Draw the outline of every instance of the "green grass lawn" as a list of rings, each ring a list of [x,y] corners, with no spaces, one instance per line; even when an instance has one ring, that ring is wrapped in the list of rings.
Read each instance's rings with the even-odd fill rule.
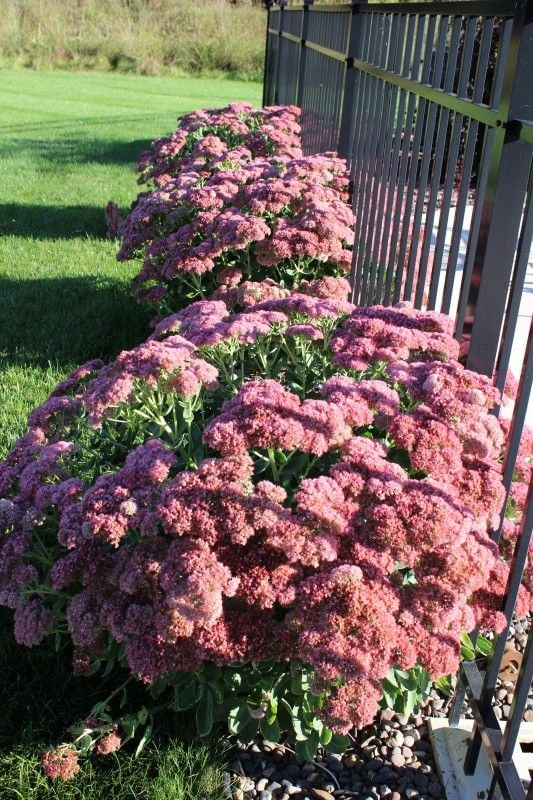
[[[8,71],[0,72],[0,458],[24,428],[27,413],[44,398],[59,378],[83,361],[98,356],[109,358],[121,349],[139,343],[145,335],[150,314],[131,298],[128,284],[137,267],[115,262],[116,244],[106,240],[103,208],[110,198],[126,209],[138,191],[133,165],[140,152],[148,147],[151,140],[174,129],[176,115],[200,107],[212,107],[236,100],[260,102],[259,84],[217,80],[157,78],[112,74]]]
[[[128,284],[137,267],[133,264],[120,264],[115,260],[116,244],[105,239],[103,208],[110,198],[126,209],[137,193],[133,162],[152,139],[175,128],[175,115],[195,108],[218,106],[234,100],[260,102],[260,85],[230,81],[88,73],[0,71],[0,459],[24,429],[28,412],[44,400],[57,381],[81,362],[96,357],[110,358],[121,349],[137,344],[147,335],[150,312],[133,301]],[[212,747],[184,738],[152,746],[137,762],[125,752],[107,761],[95,759],[71,785],[54,787],[41,777],[36,757],[42,747],[61,741],[65,726],[87,713],[98,685],[71,678],[65,661],[43,647],[30,652],[13,644],[9,631],[9,613],[1,613],[0,624],[0,800],[91,800],[95,798],[166,800],[219,799],[220,757]]]

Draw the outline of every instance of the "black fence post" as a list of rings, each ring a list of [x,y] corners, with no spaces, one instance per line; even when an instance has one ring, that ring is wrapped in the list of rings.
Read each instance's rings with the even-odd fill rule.
[[[355,100],[361,75],[354,67],[354,59],[359,54],[361,33],[362,28],[359,13],[359,4],[353,1],[346,64],[346,68],[338,145],[338,153],[349,160],[352,147],[354,132],[354,117],[356,105]]]
[[[512,277],[516,248],[529,176],[530,145],[519,137],[520,120],[533,120],[533,102],[531,88],[531,76],[533,72],[533,0],[517,3],[514,38],[508,63],[501,107],[502,126],[496,130],[489,169],[489,175],[478,240],[474,256],[464,326],[462,332],[462,351],[466,358],[466,367],[491,377],[497,362],[501,330],[501,322],[504,318],[508,286]]]
[[[267,21],[266,25],[265,48],[263,79],[262,106],[264,107],[269,104],[268,92],[269,88],[267,78],[271,53],[269,52],[270,32],[269,34],[270,27],[272,3],[268,1],[267,8]]]
[[[279,36],[277,49],[276,66],[276,70],[274,84],[274,95],[273,102],[274,106],[279,104],[279,88],[281,76],[280,64],[281,60],[281,54],[283,42],[282,32],[283,30],[283,16],[288,0],[280,0],[279,23]]]
[[[279,46],[281,38],[280,27],[281,27],[280,10],[276,8],[275,0],[268,0],[268,10],[266,31],[265,62],[263,84],[263,106],[275,104],[275,96],[279,81]]]
[[[306,47],[306,41],[308,37],[309,23],[310,5],[313,5],[314,0],[304,0],[304,13],[302,26],[301,43],[298,80],[296,105],[302,108],[305,82],[305,68],[307,52]]]

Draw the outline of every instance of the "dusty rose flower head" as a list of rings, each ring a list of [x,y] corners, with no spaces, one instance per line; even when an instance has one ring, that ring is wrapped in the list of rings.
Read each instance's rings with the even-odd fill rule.
[[[228,309],[241,308],[245,309],[267,300],[276,299],[288,296],[290,292],[271,279],[267,279],[263,281],[245,281],[239,285],[229,288],[225,285],[218,289],[211,295],[211,299],[223,301]]]
[[[322,331],[312,325],[304,324],[300,324],[288,326],[285,332],[287,336],[298,336],[313,340],[319,340],[324,338]]]
[[[20,601],[17,605],[15,611],[15,622],[14,627],[15,637],[18,643],[28,647],[32,647],[40,643],[44,638],[52,626],[54,619],[54,614],[49,610],[44,607],[40,600],[33,599],[26,602]]]
[[[298,292],[322,298],[329,298],[347,301],[351,293],[351,287],[347,279],[341,276],[336,277],[330,276],[311,281],[304,280],[299,283]]]
[[[320,455],[338,446],[350,437],[350,430],[340,409],[335,405],[319,400],[308,399],[303,401],[283,388],[280,384],[272,380],[246,383],[236,397],[225,404],[220,415],[204,431],[204,441],[211,447],[227,455],[254,447],[287,450],[299,449]]]
[[[91,424],[98,425],[108,416],[116,406],[132,401],[135,396],[135,381],[140,381],[155,388],[160,380],[165,380],[165,390],[187,396],[196,394],[203,384],[213,388],[217,383],[217,369],[194,355],[195,348],[191,343],[180,336],[170,336],[163,343],[152,338],[133,350],[121,352],[114,362],[101,369],[88,385],[83,397]]]
[[[77,751],[72,747],[66,746],[47,751],[41,754],[40,759],[41,766],[46,776],[53,780],[71,780],[80,770]]]
[[[95,747],[96,754],[104,756],[108,755],[120,749],[122,742],[120,735],[115,732],[112,732],[99,739]]]
[[[421,312],[408,308],[387,308],[375,306],[355,310],[338,331],[332,343],[336,363],[340,366],[355,370],[365,370],[370,364],[380,361],[395,363],[396,362],[422,360],[421,355],[430,360],[451,358],[456,359],[458,355],[458,342],[453,338],[450,320],[445,315],[434,312]]]

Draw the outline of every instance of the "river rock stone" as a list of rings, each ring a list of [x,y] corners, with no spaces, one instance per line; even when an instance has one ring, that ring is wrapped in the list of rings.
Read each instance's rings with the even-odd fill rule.
[[[328,791],[322,789],[312,788],[312,796],[318,800],[335,800],[334,796]]]

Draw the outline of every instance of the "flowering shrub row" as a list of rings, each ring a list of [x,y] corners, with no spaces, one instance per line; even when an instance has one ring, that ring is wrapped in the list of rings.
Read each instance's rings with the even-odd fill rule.
[[[122,227],[122,257],[142,253],[145,264],[137,282],[152,298],[165,296],[172,312],[156,322],[152,336],[108,365],[96,360],[77,368],[29,418],[29,428],[0,467],[0,603],[13,609],[16,640],[31,647],[50,635],[72,641],[77,673],[122,672],[126,677],[116,696],[135,678],[147,685],[156,705],[115,717],[111,698],[96,705],[90,717],[72,729],[77,750],[110,753],[149,724],[156,708],[195,709],[198,728],[204,735],[219,718],[245,740],[259,731],[274,742],[287,730],[301,755],[312,755],[319,744],[342,751],[348,731],[371,722],[393,669],[414,671],[418,684],[457,670],[462,632],[476,628],[499,630],[504,622],[501,607],[523,491],[513,487],[501,554],[489,534],[499,526],[504,493],[501,477],[502,427],[489,411],[499,398],[491,380],[461,368],[449,318],[405,307],[357,309],[347,301],[351,213],[345,202],[345,166],[332,155],[303,158],[299,152],[295,109],[261,111],[235,105],[219,112],[190,114],[171,138],[159,141],[142,160],[143,177],[155,188],[140,198]],[[43,768],[52,778],[75,775],[78,755],[71,746],[43,756]],[[523,615],[530,605],[527,588],[522,589],[516,612]],[[520,461],[520,480],[528,480],[529,459]]]
[[[140,158],[141,180],[150,179],[152,190],[140,194],[120,228],[122,242],[118,259],[143,258],[143,265],[134,282],[138,297],[159,304],[168,311],[177,310],[189,302],[206,297],[218,297],[239,304],[243,293],[258,301],[283,288],[297,287],[304,281],[343,276],[350,269],[353,215],[346,202],[348,179],[345,162],[328,153],[304,158],[300,150],[298,110],[292,107],[266,109],[254,112],[247,106],[235,104],[217,112],[197,112],[182,118],[178,130],[169,138],[155,142],[152,150]],[[346,296],[348,289],[345,280],[326,282],[321,291]]]

